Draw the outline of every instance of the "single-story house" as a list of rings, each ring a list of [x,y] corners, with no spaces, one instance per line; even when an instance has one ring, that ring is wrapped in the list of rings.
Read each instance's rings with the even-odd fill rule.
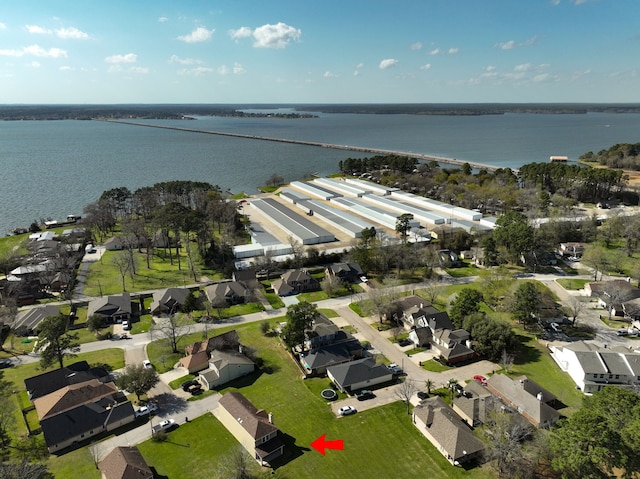
[[[567,372],[580,390],[585,394],[592,394],[607,386],[616,386],[630,388],[636,385],[640,376],[640,354],[635,352],[605,348],[583,341],[557,346],[550,346],[551,356],[563,371]]]
[[[560,417],[558,411],[551,406],[557,399],[554,395],[530,379],[525,376],[512,379],[504,374],[495,374],[487,380],[487,390],[499,398],[507,405],[518,411],[518,413],[526,419],[537,428],[547,428],[554,424]]]
[[[284,454],[284,444],[279,435],[279,429],[273,424],[273,414],[257,408],[239,392],[227,392],[219,399],[219,406],[216,410],[217,416],[220,421],[260,465],[267,464]]]
[[[140,245],[138,239],[134,234],[128,235],[114,236],[106,240],[103,245],[106,251],[117,251],[132,248],[136,248]]]
[[[207,389],[213,389],[216,387],[252,373],[255,368],[255,363],[240,352],[228,350],[219,351],[214,349],[211,354],[208,364],[208,368],[200,372],[199,376],[201,381]]]
[[[172,313],[180,310],[190,293],[190,290],[186,288],[167,288],[167,289],[153,292],[153,299],[150,308],[151,314],[156,316],[161,314]]]
[[[300,355],[300,361],[305,369],[306,374],[313,376],[318,376],[326,374],[328,367],[349,362],[357,358],[361,358],[363,349],[361,343],[356,339],[349,336],[351,338],[338,343],[321,346],[308,351]]]
[[[189,374],[193,374],[208,368],[209,364],[209,351],[203,350],[193,354],[191,354],[181,358],[179,361],[181,366],[188,370]]]
[[[43,373],[39,375],[28,378],[24,380],[25,388],[31,401],[51,393],[66,386],[83,383],[92,379],[97,379],[103,382],[111,381],[110,375],[104,368],[96,367],[91,368],[86,361],[79,361],[68,366]]]
[[[127,447],[120,446],[114,448],[99,464],[98,466],[102,474],[102,479],[154,479],[154,474],[137,448],[129,446]]]
[[[585,249],[586,244],[578,242],[567,242],[565,243],[560,243],[558,249],[558,253],[563,256],[572,256],[580,258],[583,254]]]
[[[599,305],[607,310],[611,310],[611,313],[616,316],[625,316],[625,303],[631,303],[640,298],[640,289],[632,285],[629,281],[621,280],[606,281],[592,282],[585,284],[584,290],[587,295],[593,297],[597,297],[599,301]],[[633,309],[633,303],[626,309],[631,313]]]
[[[224,333],[189,345],[185,347],[185,357],[180,359],[180,364],[193,374],[209,367],[209,359],[213,350],[224,351],[239,351],[240,347],[239,337],[235,329]]]
[[[13,322],[12,327],[14,331],[19,331],[24,330],[28,333],[33,333],[41,322],[45,319],[52,316],[56,316],[60,314],[60,305],[47,304],[31,308],[18,312]]]
[[[349,393],[365,388],[369,388],[376,385],[392,381],[393,377],[393,372],[383,364],[376,364],[374,359],[370,358],[361,359],[333,366],[327,368],[327,375],[331,380],[342,392]]]
[[[130,318],[132,313],[132,306],[130,294],[126,292],[120,295],[114,295],[95,299],[91,301],[88,306],[87,317],[90,317],[96,315],[102,316],[106,321],[116,322],[119,320],[125,320]]]
[[[436,396],[425,400],[413,409],[412,418],[414,424],[452,465],[457,465],[481,458],[485,448],[483,442],[475,436],[469,427],[440,397]]]
[[[127,401],[116,405],[111,398],[105,398],[97,402],[81,405],[75,408],[42,420],[40,424],[48,450],[52,453],[96,436],[102,433],[111,431],[131,422],[135,419],[134,410],[131,402]]]
[[[488,391],[486,387],[475,381],[472,381],[464,386],[464,394],[454,398],[452,406],[453,410],[471,427],[475,427],[485,422],[488,413],[499,410],[503,403]]]
[[[102,382],[97,379],[92,379],[81,383],[68,385],[39,398],[34,399],[33,403],[37,412],[38,418],[42,420],[53,416],[74,408],[81,405],[95,402],[103,398],[110,398],[116,401],[122,396],[118,389],[113,382]]]

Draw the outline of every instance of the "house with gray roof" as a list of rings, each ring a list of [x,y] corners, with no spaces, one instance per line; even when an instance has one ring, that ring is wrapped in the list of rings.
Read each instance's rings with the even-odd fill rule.
[[[594,344],[582,341],[566,344],[549,346],[551,356],[563,371],[567,372],[576,384],[576,386],[586,394],[592,394],[607,386],[615,386],[629,388],[635,387],[640,381],[640,354],[624,349],[615,349],[604,348]]]
[[[332,344],[321,346],[310,350],[300,355],[300,362],[305,369],[305,373],[310,376],[321,376],[327,373],[328,367],[349,362],[362,357],[363,348],[360,342],[343,331],[339,331],[340,335],[346,337],[343,341]]]
[[[130,318],[132,313],[132,306],[130,294],[126,292],[120,295],[115,295],[98,298],[91,301],[88,306],[87,317],[98,315],[108,321],[115,322],[119,320],[125,320]]]
[[[153,292],[153,299],[150,308],[151,315],[170,314],[179,311],[186,300],[190,293],[190,290],[186,288],[169,288]]]
[[[280,279],[273,282],[272,286],[275,292],[280,296],[285,296],[310,291],[314,291],[319,289],[319,282],[304,269],[296,269],[288,271],[282,275]]]
[[[273,414],[257,408],[246,398],[238,392],[227,392],[219,399],[219,406],[215,411],[216,416],[227,429],[260,465],[268,464],[284,454],[284,444],[279,435],[279,429],[274,425]]]
[[[554,424],[560,417],[558,411],[551,406],[557,399],[553,394],[525,376],[518,377],[513,379],[503,374],[495,374],[487,380],[487,390],[496,396],[504,403],[515,410],[537,428],[547,428]]]
[[[12,328],[16,331],[25,331],[28,333],[33,333],[41,322],[45,319],[52,316],[56,316],[60,314],[60,306],[58,305],[47,304],[31,308],[18,312],[13,322]]]
[[[367,388],[393,380],[393,372],[383,364],[377,364],[373,358],[365,358],[333,366],[327,368],[327,375],[342,392],[348,393],[352,393],[361,389]]]
[[[97,379],[103,382],[107,382],[111,380],[109,373],[103,368],[97,367],[90,367],[86,361],[80,361],[67,366],[43,373],[39,375],[28,378],[24,380],[25,388],[31,401],[51,393],[66,386],[83,383],[92,379]]]
[[[228,281],[217,284],[211,285],[205,288],[205,294],[211,303],[215,304],[220,300],[224,301],[224,302],[229,305],[245,303],[250,295],[250,291],[245,284],[237,281]]]
[[[201,381],[207,389],[213,389],[216,387],[252,373],[255,368],[254,362],[239,351],[223,350],[224,351],[213,350],[208,362],[208,368],[200,372],[199,375]]]
[[[469,427],[440,397],[436,396],[425,400],[413,409],[412,416],[412,422],[445,458],[454,466],[481,459],[485,446],[473,433]]]

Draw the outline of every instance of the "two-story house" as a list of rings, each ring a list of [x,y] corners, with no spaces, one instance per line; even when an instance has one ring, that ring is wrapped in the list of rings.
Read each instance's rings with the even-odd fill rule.
[[[261,466],[267,464],[284,454],[284,444],[279,435],[279,429],[273,424],[273,414],[257,408],[246,398],[238,392],[227,392],[219,399],[219,406],[215,412],[219,420]]]

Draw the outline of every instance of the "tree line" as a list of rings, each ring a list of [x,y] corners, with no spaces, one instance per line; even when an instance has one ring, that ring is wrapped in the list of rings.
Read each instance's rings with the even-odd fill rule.
[[[580,156],[579,160],[587,162],[594,162],[611,168],[615,168],[631,170],[640,170],[640,142],[631,144],[630,143],[616,144],[607,149],[603,149],[596,153],[590,151]]]

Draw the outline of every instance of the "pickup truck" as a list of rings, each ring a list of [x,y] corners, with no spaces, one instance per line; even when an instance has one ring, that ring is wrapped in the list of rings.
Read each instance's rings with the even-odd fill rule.
[[[176,424],[174,419],[167,419],[162,421],[158,424],[152,427],[152,433],[155,434],[162,431],[166,431],[173,428]]]

